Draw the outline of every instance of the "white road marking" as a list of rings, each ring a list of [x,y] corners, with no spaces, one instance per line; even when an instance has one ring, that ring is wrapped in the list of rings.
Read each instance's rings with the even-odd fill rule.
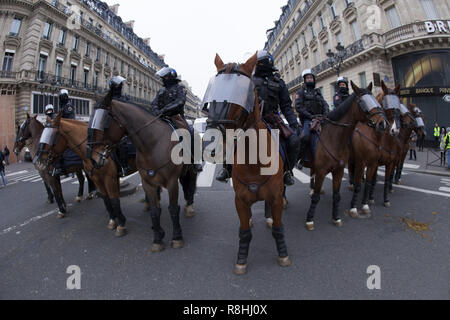
[[[441,187],[440,186],[439,191],[448,192],[450,193],[450,188],[448,187]]]
[[[310,182],[310,176],[297,169],[293,169],[294,177],[302,183],[305,184],[309,184]]]
[[[436,195],[450,198],[450,193],[444,193],[430,190],[412,187],[400,185],[394,185],[394,187],[408,190],[420,192],[422,193]],[[384,182],[378,182],[378,184],[383,185],[384,185]]]
[[[133,177],[139,173],[138,171],[126,177],[120,179],[121,182],[127,181],[129,179]]]
[[[37,178],[41,176],[38,174],[35,175],[33,175],[33,176],[26,179],[23,179],[20,181],[25,182],[26,182],[37,179]]]
[[[37,182],[42,181],[42,178],[37,179],[32,181],[30,181],[34,183]]]
[[[62,180],[61,179],[61,184],[64,183],[65,183],[74,179],[76,178],[74,177],[75,178],[70,177]]]
[[[405,162],[403,167],[405,168],[412,169],[419,169],[420,167],[420,165],[415,165],[406,163]]]
[[[208,163],[206,163],[203,169],[203,170],[198,177],[197,182],[197,187],[211,187],[213,183],[214,179],[215,169],[216,171],[216,164]]]
[[[36,173],[31,173],[33,174],[28,174],[17,177],[14,177],[10,179],[21,181],[24,179],[31,178],[29,177],[36,176]]]
[[[0,236],[8,233],[17,229],[25,226],[31,223],[42,219],[51,215],[55,214],[59,212],[59,209],[55,209],[53,210],[48,212],[42,215],[36,216],[30,219],[29,219],[22,223],[11,227],[7,228],[0,232]],[[68,204],[68,208],[69,207],[73,206],[73,204]]]
[[[4,175],[6,176],[4,177],[10,177],[23,174],[28,173],[28,171],[27,170],[23,170],[23,171],[16,172]]]

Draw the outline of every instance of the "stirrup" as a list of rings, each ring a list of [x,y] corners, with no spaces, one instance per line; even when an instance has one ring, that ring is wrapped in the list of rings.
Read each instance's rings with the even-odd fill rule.
[[[227,183],[230,178],[230,174],[227,169],[222,169],[216,177],[216,180],[222,182]]]

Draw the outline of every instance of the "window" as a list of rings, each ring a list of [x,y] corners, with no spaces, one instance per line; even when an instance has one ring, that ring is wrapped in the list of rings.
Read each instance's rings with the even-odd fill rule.
[[[66,35],[66,31],[62,29],[61,28],[58,40],[58,44],[63,45],[65,44]]]
[[[121,74],[125,74],[124,73],[125,68],[124,61],[121,61]]]
[[[390,24],[391,28],[397,28],[401,26],[400,18],[396,9],[395,6],[393,6],[385,11]]]
[[[343,41],[342,34],[340,31],[336,34],[336,38],[338,42],[339,43],[344,46],[345,46]]]
[[[76,81],[76,72],[77,66],[73,65],[71,65],[70,74],[70,78],[72,86],[73,85],[75,85]]]
[[[93,84],[94,89],[97,89],[98,85],[99,76],[99,72],[97,71],[94,73]]]
[[[306,37],[304,33],[301,34],[301,35],[303,43],[303,46],[306,47],[307,46]]]
[[[105,63],[106,66],[110,65],[109,64],[109,52],[106,52]]]
[[[86,42],[85,52],[85,56],[88,57],[90,56],[90,42]]]
[[[362,88],[366,88],[367,86],[366,73],[364,72],[360,73],[359,72],[360,83],[360,87]]]
[[[361,39],[361,37],[359,29],[357,20],[356,20],[351,23],[351,29],[352,29],[355,40],[356,41]]]
[[[312,24],[308,25],[310,26],[310,30],[312,39],[316,38],[315,37],[314,29]]]
[[[116,70],[117,68],[117,58],[115,57],[113,57],[113,70]]]
[[[45,74],[47,61],[47,56],[41,54],[39,59],[38,70],[38,80],[44,79],[45,78]]]
[[[60,81],[62,77],[62,72],[63,62],[59,60],[58,59],[56,63],[55,74],[58,82],[59,81]]]
[[[298,54],[300,52],[299,43],[298,45],[298,41],[296,38],[295,42],[296,48],[296,53]]]
[[[52,27],[52,23],[48,22],[46,22],[44,28],[43,38],[47,40],[49,40],[51,36]]]
[[[74,38],[73,47],[73,51],[77,51],[78,50],[79,42],[79,36],[75,36]]]
[[[21,19],[15,18],[14,19],[11,26],[10,33],[9,35],[12,36],[18,36],[18,34],[19,34],[22,21]]]
[[[8,52],[6,52],[4,58],[3,62],[2,71],[11,72],[12,70],[14,58],[14,53]]]
[[[347,7],[354,1],[351,0],[345,0],[346,5]]]
[[[98,62],[100,61],[101,53],[101,48],[99,47],[97,47],[96,56],[96,61]]]
[[[325,26],[322,14],[320,13],[318,17],[319,17],[319,21],[321,30],[325,28]]]
[[[430,20],[436,20],[440,19],[439,15],[434,4],[434,1],[432,0],[420,0],[422,7],[425,13],[426,18]]]
[[[336,12],[335,6],[334,3],[330,3],[329,5],[331,13],[332,18],[333,20],[337,17]]]
[[[323,44],[325,54],[326,53],[329,51],[329,45],[328,41]]]
[[[316,50],[314,51],[313,52],[313,56],[314,62],[313,60],[314,66],[315,66],[319,64],[318,51]]]
[[[83,82],[84,88],[87,88],[88,87],[89,71],[90,70],[84,69],[84,75]]]

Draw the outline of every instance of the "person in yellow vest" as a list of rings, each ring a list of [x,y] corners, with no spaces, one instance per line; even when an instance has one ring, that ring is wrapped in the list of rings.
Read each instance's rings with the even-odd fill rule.
[[[435,147],[438,147],[439,146],[440,134],[440,128],[437,122],[435,123],[434,132],[434,137]]]
[[[447,128],[447,133],[445,139],[446,156],[447,158],[447,170],[450,170],[450,127]]]

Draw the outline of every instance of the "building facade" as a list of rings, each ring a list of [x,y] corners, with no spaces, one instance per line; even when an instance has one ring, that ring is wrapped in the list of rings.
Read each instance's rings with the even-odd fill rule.
[[[428,137],[432,136],[432,128],[436,121],[442,126],[450,126],[450,92],[450,2],[436,0],[290,0],[282,9],[282,13],[274,28],[267,31],[268,40],[265,46],[274,56],[275,62],[293,97],[304,81],[301,74],[304,69],[311,68],[317,77],[317,85],[332,108],[337,72],[331,66],[327,53],[331,50],[336,53],[336,48],[339,43],[346,49],[343,53],[343,62],[340,66],[340,74],[362,88],[373,82],[375,95],[381,91],[381,79],[390,87],[400,84],[403,103],[415,103],[422,109],[426,117]]]

